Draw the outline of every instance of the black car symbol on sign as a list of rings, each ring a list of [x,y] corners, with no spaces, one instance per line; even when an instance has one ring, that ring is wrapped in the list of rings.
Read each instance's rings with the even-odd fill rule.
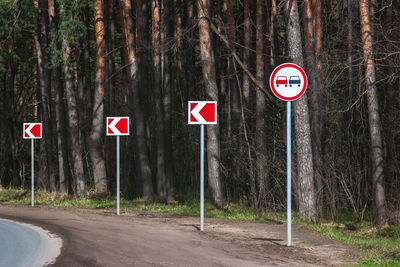
[[[299,88],[301,84],[301,81],[299,76],[298,76],[290,76],[289,81],[289,86],[292,87],[292,85],[293,85],[297,84]]]

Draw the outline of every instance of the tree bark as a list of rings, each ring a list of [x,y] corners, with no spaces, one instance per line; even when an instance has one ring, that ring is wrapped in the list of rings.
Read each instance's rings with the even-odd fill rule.
[[[387,223],[385,201],[384,178],[383,163],[384,165],[381,127],[378,98],[376,86],[375,64],[373,60],[373,43],[372,30],[370,20],[370,13],[368,0],[360,0],[359,2],[361,26],[361,33],[363,45],[363,49],[365,68],[365,82],[367,93],[368,112],[371,148],[372,166],[372,180],[374,195],[374,223],[378,225],[383,225]]]
[[[179,0],[174,0],[175,12],[175,28],[176,50],[176,60],[178,75],[178,84],[179,84],[184,81],[183,80],[184,76],[182,51],[183,47],[182,25],[182,12],[181,1]]]
[[[55,111],[56,127],[58,159],[59,179],[59,189],[61,193],[67,192],[67,186],[69,174],[69,168],[67,152],[67,148],[65,132],[65,123],[64,110],[63,93],[61,81],[61,72],[60,67],[57,58],[54,54],[51,58],[51,63],[52,67],[51,74],[51,82],[53,86],[54,90],[55,98]],[[50,35],[53,51],[57,51],[60,47],[57,38],[57,24],[56,19],[55,4],[54,0],[48,0],[49,23]]]
[[[278,32],[278,23],[277,0],[272,0],[271,3],[271,16],[270,21],[271,25],[270,25],[271,51],[271,65],[274,66],[278,64],[279,47]]]
[[[170,8],[167,3],[167,0],[162,0],[162,23],[161,34],[162,56],[162,72],[163,94],[164,127],[165,159],[166,185],[167,197],[168,202],[172,198],[173,192],[172,180],[173,178],[173,165],[172,142],[172,132],[171,109],[172,102],[171,83],[171,76],[170,55],[168,42],[171,35],[170,18],[171,16]]]
[[[50,83],[48,67],[47,42],[47,13],[43,11],[47,9],[47,1],[42,1],[39,7],[39,0],[34,0],[34,16],[35,32],[34,36],[35,40],[35,46],[37,54],[40,80],[41,102],[41,112],[43,123],[43,139],[40,151],[42,164],[40,166],[39,184],[49,190],[55,190],[55,180],[53,164],[51,159],[52,145],[52,138],[50,110],[50,104],[51,100],[50,95]],[[41,24],[41,28],[39,28],[39,8],[42,9]]]
[[[161,0],[152,0],[152,33],[153,53],[154,75],[154,92],[155,100],[156,132],[157,154],[156,152],[157,169],[156,176],[158,199],[165,204],[167,201],[167,185],[165,169],[165,159],[164,120],[164,114],[162,102],[161,75],[161,36],[160,28],[161,24]]]
[[[92,129],[88,140],[89,146],[89,150],[92,166],[92,170],[94,178],[95,188],[96,192],[101,193],[107,193],[107,178],[104,157],[102,153],[102,148],[101,139],[104,134],[104,95],[106,80],[105,74],[106,72],[106,49],[105,30],[104,7],[104,0],[95,0],[94,5],[94,9],[95,13],[94,18],[96,38],[96,73],[95,88],[93,106]]]
[[[294,103],[295,132],[296,142],[297,160],[299,191],[299,214],[300,218],[312,221],[317,221],[318,217],[316,206],[316,201],[314,189],[313,162],[311,143],[309,116],[307,100],[307,96],[304,95]],[[286,19],[289,56],[292,59],[293,63],[303,66],[303,61],[302,46],[300,26],[298,8],[296,0],[287,0],[285,4],[285,15]]]
[[[250,53],[251,45],[250,33],[251,29],[250,18],[250,13],[249,0],[244,0],[243,2],[244,16],[244,28],[243,32],[244,40],[243,59],[243,63],[246,68],[249,68]],[[246,72],[243,71],[243,97],[245,101],[246,106],[247,105],[249,104],[250,88],[250,82],[249,77]]]
[[[354,55],[353,50],[354,41],[355,43],[354,36],[354,23],[355,23],[357,0],[347,0],[347,10],[348,16],[347,20],[348,34],[347,38],[348,46],[347,54],[348,58],[347,58],[349,70],[348,68],[348,79],[349,91],[349,95],[348,99],[349,99],[348,105],[350,106],[352,102],[353,95],[354,77],[353,59]]]
[[[259,89],[256,92],[256,155],[256,173],[257,177],[256,186],[258,183],[258,195],[255,191],[253,194],[256,194],[257,202],[257,206],[263,205],[266,201],[264,192],[267,187],[268,180],[267,176],[266,159],[267,152],[266,143],[266,137],[265,112],[266,104],[264,95]],[[259,83],[265,84],[265,76],[264,71],[265,63],[264,56],[265,52],[264,31],[265,30],[264,26],[265,8],[263,0],[257,0],[256,5],[256,78]]]
[[[131,0],[122,0],[124,1],[119,1],[122,30],[125,44],[125,52],[127,55],[129,65],[128,72],[130,74],[129,79],[129,85],[131,96],[130,105],[132,109],[134,121],[133,125],[134,135],[134,143],[136,158],[136,164],[137,173],[142,185],[142,191],[143,197],[149,199],[153,197],[153,191],[152,178],[146,142],[145,124],[140,100],[138,79],[139,71],[135,47],[134,33],[132,32],[133,28],[133,21],[131,17]]]
[[[76,188],[75,187],[77,197],[84,197],[86,190],[86,183],[84,173],[83,161],[81,144],[79,138],[79,120],[77,103],[77,99],[74,86],[74,80],[73,73],[70,67],[71,61],[71,48],[65,35],[62,35],[62,42],[64,65],[65,88],[68,111],[69,132],[70,136],[72,157],[73,172]],[[62,15],[62,19],[71,19],[65,17],[65,13],[64,6],[60,3],[60,7]]]
[[[233,181],[237,181],[240,177],[240,165],[239,161],[241,148],[242,145],[239,138],[240,134],[241,124],[240,116],[239,93],[237,83],[237,75],[235,69],[235,61],[232,55],[228,57],[228,73],[229,77],[228,81],[230,97],[231,110],[231,129],[232,133],[231,144],[231,153],[231,172]],[[235,0],[227,0],[227,12],[228,34],[228,38],[232,52],[236,52],[235,41],[236,43],[236,35],[235,12]]]
[[[308,71],[309,84],[308,93],[311,99],[310,103],[311,117],[311,132],[313,156],[314,176],[316,188],[316,192],[318,213],[320,217],[322,216],[323,202],[322,166],[322,158],[321,125],[320,121],[322,109],[320,100],[321,94],[321,83],[318,82],[321,75],[320,71],[317,68],[316,51],[317,43],[315,36],[315,27],[320,24],[320,20],[315,18],[317,13],[321,11],[321,4],[319,0],[319,7],[312,8],[311,0],[304,0],[303,11],[305,42],[305,48],[306,64]],[[318,48],[318,53],[320,50],[320,45]]]
[[[187,84],[187,95],[188,99],[198,98],[196,97],[200,94],[197,94],[196,89],[195,68],[194,68],[196,60],[195,55],[194,29],[195,25],[194,20],[194,6],[193,1],[188,1],[187,5],[187,17],[186,28],[189,32],[189,36],[188,41],[189,46],[186,63],[187,63],[186,75],[188,83]]]
[[[210,6],[210,0],[197,0],[197,6],[199,19],[198,23],[200,42],[200,50],[202,65],[203,78],[208,100],[218,101],[218,90],[216,81],[214,53],[212,49],[211,38],[211,31],[209,22]],[[208,172],[208,179],[211,201],[217,208],[221,209],[223,206],[223,194],[219,171],[220,165],[219,128],[218,124],[216,125],[207,125],[207,150]]]

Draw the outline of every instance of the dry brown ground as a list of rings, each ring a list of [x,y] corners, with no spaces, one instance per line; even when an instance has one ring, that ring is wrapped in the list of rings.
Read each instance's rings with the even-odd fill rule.
[[[134,211],[122,213],[119,217],[115,215],[113,210],[102,210],[39,206],[33,207],[22,205],[0,203],[0,218],[6,218],[37,225],[58,235],[63,239],[62,253],[58,258],[55,266],[341,266],[356,262],[354,254],[358,248],[325,237],[318,233],[303,226],[293,225],[293,247],[286,247],[286,225],[272,224],[256,222],[242,222],[205,218],[205,232],[199,232],[199,218],[178,215],[149,212],[138,212]]]

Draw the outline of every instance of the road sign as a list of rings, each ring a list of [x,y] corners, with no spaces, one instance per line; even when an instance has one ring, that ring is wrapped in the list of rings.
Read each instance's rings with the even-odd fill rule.
[[[42,123],[23,123],[23,139],[41,139],[42,137]]]
[[[41,139],[42,137],[42,123],[23,123],[23,139],[31,139],[31,205],[34,206],[34,139]]]
[[[217,101],[188,101],[188,124],[200,124],[200,186],[200,231],[204,231],[204,124],[217,124]]]
[[[215,101],[189,101],[188,104],[188,124],[217,124],[217,102]]]
[[[275,96],[282,100],[287,101],[292,101],[296,100],[302,96],[305,92],[308,84],[308,80],[305,71],[299,66],[293,63],[284,63],[275,68],[270,77],[269,83],[271,89]]]
[[[106,124],[107,122],[107,127],[106,132],[108,136],[112,136],[129,135],[129,117],[107,117]]]
[[[116,184],[117,205],[117,215],[120,215],[120,137],[121,135],[125,136],[129,135],[129,117],[107,117],[106,120],[106,132],[108,136],[116,136],[116,180],[117,186]]]
[[[297,100],[306,92],[308,81],[305,71],[299,66],[293,63],[284,63],[275,68],[272,73],[269,81],[270,87],[275,96],[282,100],[287,101],[287,116],[286,114],[287,122],[287,168],[287,246],[291,246],[292,238],[292,226],[291,203],[292,202],[291,195],[291,167],[292,169],[291,159],[291,101]]]

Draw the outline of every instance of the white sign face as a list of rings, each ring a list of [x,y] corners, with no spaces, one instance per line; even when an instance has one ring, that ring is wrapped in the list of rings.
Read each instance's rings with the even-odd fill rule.
[[[23,138],[26,139],[41,139],[42,137],[42,123],[23,123]]]
[[[188,124],[217,124],[217,102],[215,101],[189,101],[188,104]]]
[[[308,80],[306,75],[303,69],[299,66],[295,64],[291,63],[285,63],[275,68],[270,77],[270,87],[275,96],[282,100],[287,101],[291,101],[296,100],[302,96],[305,92],[308,84]]]
[[[128,135],[129,135],[129,117],[107,117],[106,120],[107,127],[106,128],[106,132],[108,136]]]

